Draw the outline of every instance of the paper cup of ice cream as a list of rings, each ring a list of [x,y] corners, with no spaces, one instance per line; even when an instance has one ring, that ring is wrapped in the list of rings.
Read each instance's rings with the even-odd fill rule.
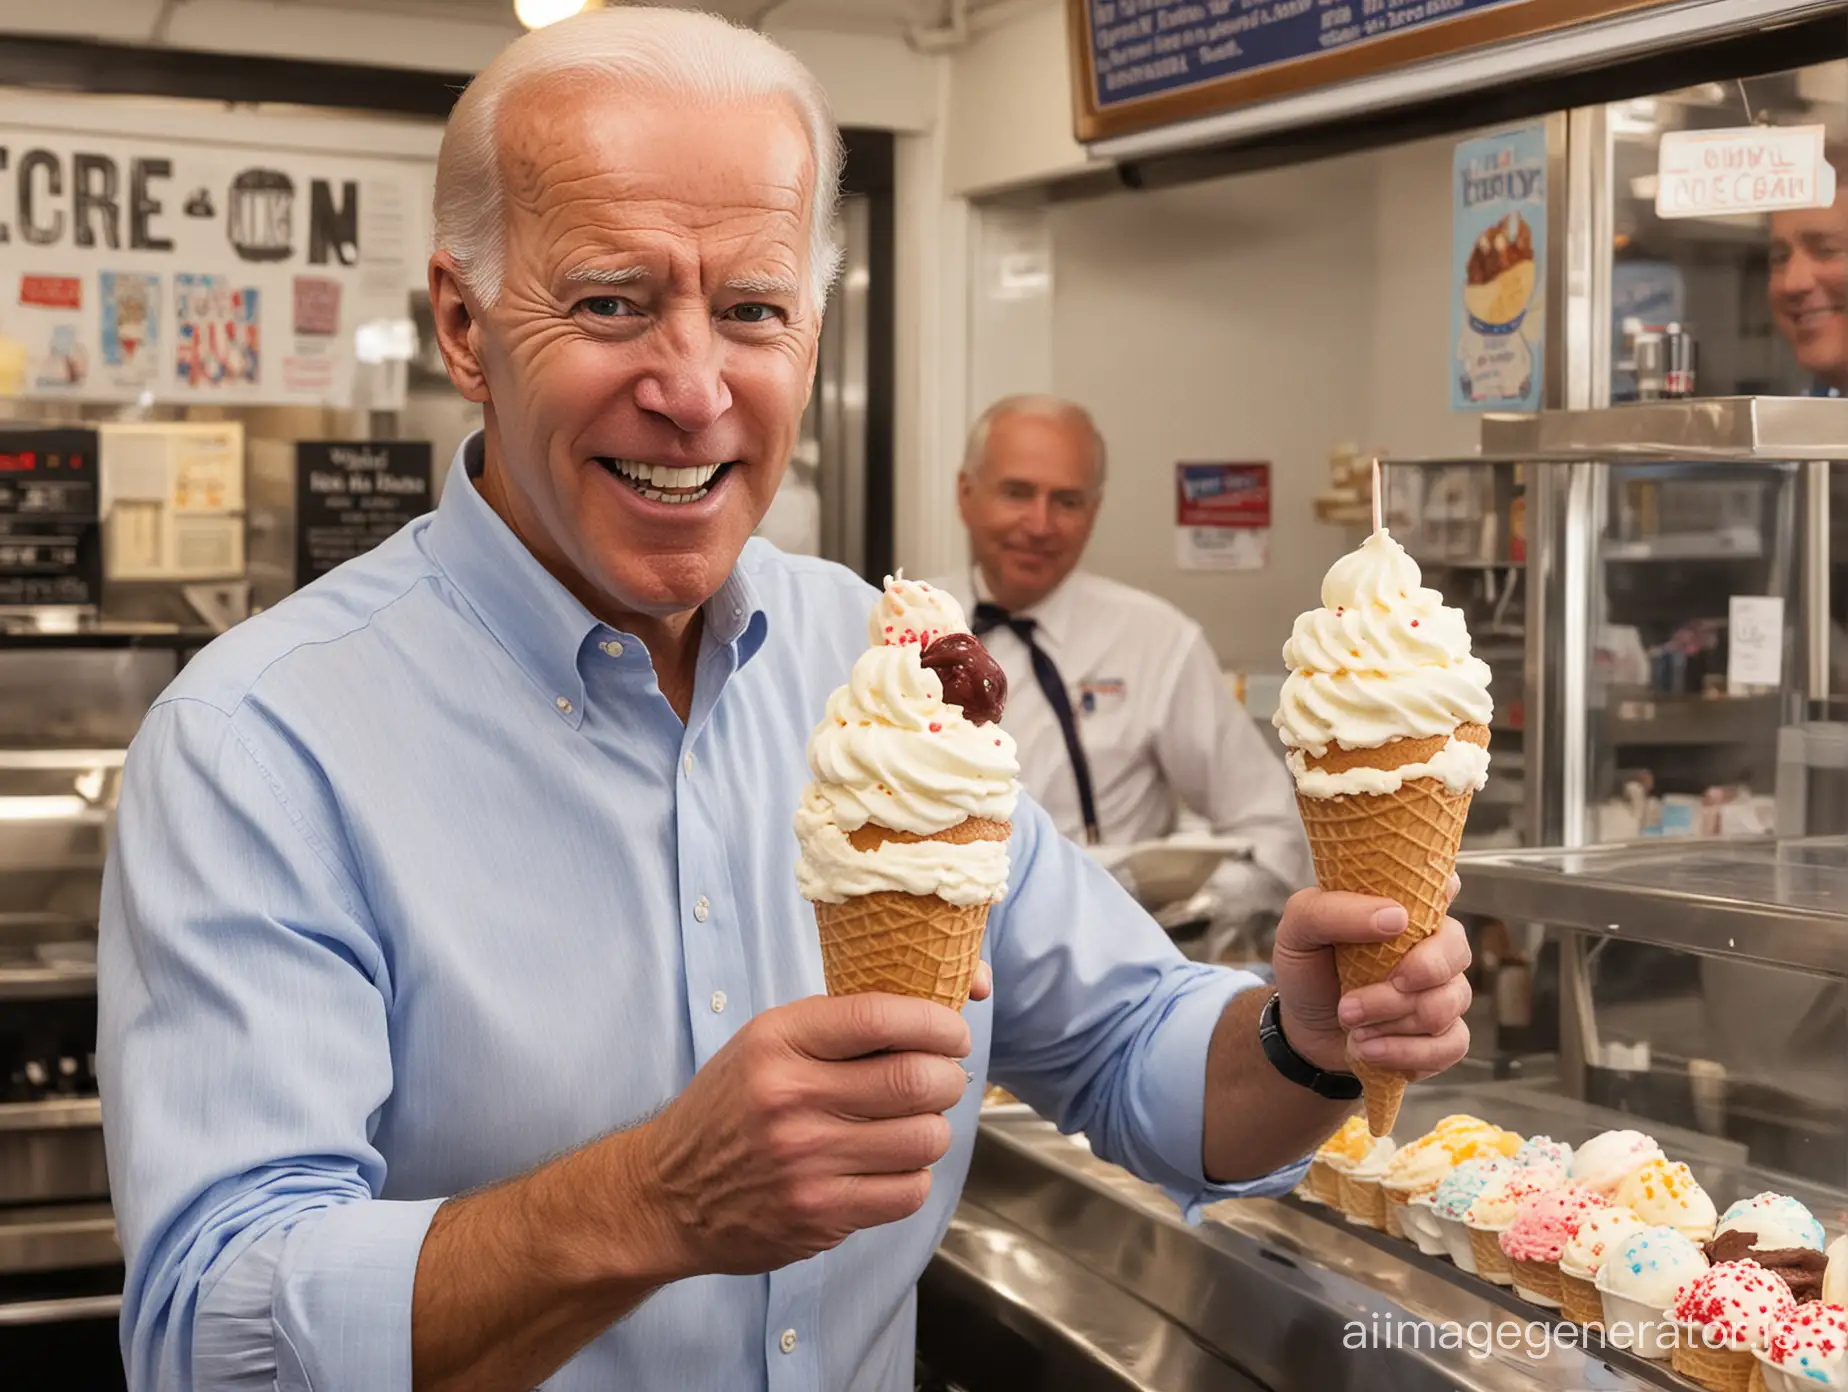
[[[1659,1362],[1671,1359],[1678,1337],[1670,1309],[1682,1287],[1707,1271],[1707,1261],[1694,1242],[1671,1228],[1655,1224],[1611,1246],[1594,1282],[1601,1298],[1605,1339],[1613,1346]]]
[[[1607,1207],[1588,1216],[1565,1244],[1558,1261],[1562,1313],[1565,1318],[1588,1328],[1602,1326],[1604,1305],[1594,1283],[1609,1251],[1648,1226],[1628,1209]]]
[[[1439,1221],[1430,1206],[1430,1195],[1420,1195],[1397,1207],[1404,1235],[1415,1244],[1422,1254],[1435,1257],[1445,1257],[1450,1255]]]
[[[1772,1320],[1763,1343],[1752,1351],[1765,1392],[1816,1392],[1848,1388],[1848,1308],[1820,1301],[1802,1304]]]

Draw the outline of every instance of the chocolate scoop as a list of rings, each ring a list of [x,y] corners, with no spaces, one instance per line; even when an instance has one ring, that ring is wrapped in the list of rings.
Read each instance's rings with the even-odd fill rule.
[[[1726,1261],[1749,1260],[1770,1270],[1782,1278],[1791,1289],[1793,1297],[1799,1304],[1820,1299],[1822,1279],[1828,1261],[1823,1253],[1804,1248],[1758,1250],[1755,1246],[1757,1235],[1751,1231],[1727,1230],[1704,1245],[1709,1261],[1716,1265]]]
[[[951,633],[938,638],[921,653],[921,664],[939,675],[945,702],[961,707],[965,717],[977,725],[999,722],[1005,708],[1007,685],[1005,674],[978,639],[968,633]]]

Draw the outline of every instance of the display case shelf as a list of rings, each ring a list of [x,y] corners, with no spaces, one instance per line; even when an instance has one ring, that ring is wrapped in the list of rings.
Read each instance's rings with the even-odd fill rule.
[[[1774,740],[1779,710],[1779,699],[1773,696],[1733,698],[1611,693],[1607,707],[1609,715],[1608,737],[1612,745],[1720,745]]]
[[[1456,902],[1459,910],[1675,948],[1700,955],[1736,959],[1848,980],[1848,837],[1791,839],[1644,841],[1576,850],[1551,849],[1465,853],[1458,861],[1463,888]]]

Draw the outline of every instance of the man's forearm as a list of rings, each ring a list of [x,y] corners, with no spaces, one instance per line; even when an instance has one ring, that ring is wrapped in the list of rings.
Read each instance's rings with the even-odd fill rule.
[[[1294,1161],[1313,1150],[1351,1114],[1359,1103],[1330,1101],[1283,1077],[1263,1054],[1258,1035],[1258,1019],[1272,992],[1266,988],[1241,992],[1225,1009],[1213,1034],[1208,1054],[1203,1143],[1203,1156],[1207,1178],[1222,1183],[1256,1179]]]
[[[541,1382],[607,1327],[631,1311],[668,1278],[658,1256],[662,1244],[649,1226],[654,1210],[643,1193],[637,1156],[639,1131],[609,1137],[512,1181],[446,1203],[436,1212],[421,1250],[416,1273],[412,1317],[412,1367],[415,1392],[524,1392]]]

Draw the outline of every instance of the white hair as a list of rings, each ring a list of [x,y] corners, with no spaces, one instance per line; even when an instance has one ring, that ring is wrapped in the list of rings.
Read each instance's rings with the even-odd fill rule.
[[[985,463],[989,436],[995,423],[1004,417],[1026,416],[1079,426],[1089,437],[1093,447],[1095,469],[1093,491],[1101,491],[1106,476],[1107,454],[1105,441],[1089,412],[1078,403],[1054,395],[1034,393],[1007,396],[990,405],[973,424],[967,439],[961,469],[962,474],[972,479],[978,476]]]
[[[530,87],[567,74],[601,78],[628,90],[683,97],[713,105],[778,97],[792,104],[807,134],[814,171],[809,213],[809,272],[814,303],[823,304],[842,262],[833,235],[844,149],[824,89],[800,61],[765,36],[712,15],[682,10],[617,6],[590,10],[525,35],[504,49],[469,83],[449,117],[438,159],[433,210],[435,247],[453,257],[468,287],[485,306],[496,302],[505,272],[506,228],[498,119],[503,103]]]

